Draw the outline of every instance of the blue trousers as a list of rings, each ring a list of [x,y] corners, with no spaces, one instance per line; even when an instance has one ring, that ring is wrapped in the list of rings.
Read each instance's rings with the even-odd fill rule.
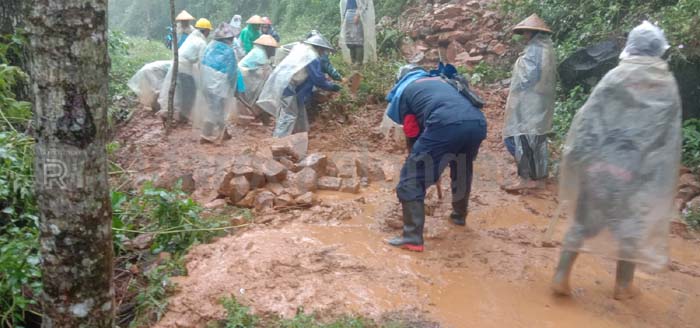
[[[481,120],[470,120],[444,126],[430,126],[426,128],[417,140],[402,169],[400,180],[396,189],[397,195],[401,202],[424,201],[427,188],[436,182],[445,168],[449,165],[451,173],[451,185],[453,201],[459,201],[470,195],[473,173],[473,162],[476,158],[482,141],[486,138],[487,128],[486,122]]]

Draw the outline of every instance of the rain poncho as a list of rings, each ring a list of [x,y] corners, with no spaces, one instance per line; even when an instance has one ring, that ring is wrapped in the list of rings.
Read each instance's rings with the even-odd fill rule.
[[[239,66],[239,70],[243,77],[246,87],[246,92],[240,96],[240,100],[251,110],[253,116],[258,116],[260,112],[255,104],[258,99],[263,87],[269,76],[272,70],[268,57],[263,46],[256,45],[253,50],[240,61]]]
[[[193,122],[195,127],[201,128],[204,136],[209,137],[215,137],[220,135],[225,127],[226,118],[235,104],[234,97],[238,78],[237,63],[233,49],[228,45],[219,41],[212,41],[206,49],[202,61],[202,73],[201,82],[199,88],[205,101],[200,101],[195,112]]]
[[[278,126],[283,121],[288,121],[284,125],[293,127],[297,130],[308,130],[308,122],[306,119],[306,111],[303,102],[301,104],[297,101],[295,92],[297,87],[301,85],[307,78],[308,74],[305,69],[312,61],[318,58],[318,53],[310,46],[303,43],[298,43],[292,49],[282,62],[278,65],[267,80],[264,85],[257,103],[263,110],[278,119]],[[291,131],[279,131],[275,130],[275,136],[280,136],[291,133]]]
[[[190,25],[185,26],[181,25],[184,23],[178,23],[177,27],[178,43],[178,49],[182,47],[189,35],[190,34],[196,29]]]
[[[194,30],[179,51],[179,60],[177,82],[174,101],[174,110],[179,120],[189,119],[193,107],[195,103],[197,84],[200,78],[200,63],[207,45],[204,35],[200,31]],[[168,106],[168,96],[172,74],[172,66],[164,81],[159,98],[159,103],[162,110],[167,110]]]
[[[245,29],[243,29],[239,37],[244,50],[246,54],[252,50],[255,42],[261,35],[260,29],[260,25],[248,24]]]
[[[568,250],[596,252],[616,259],[646,264],[660,269],[668,263],[668,248],[669,220],[672,216],[681,151],[681,100],[676,82],[666,63],[658,57],[632,56],[623,60],[600,81],[581,110],[575,116],[564,149],[560,185],[560,198],[568,204],[573,216],[572,225],[564,240],[563,247]]]
[[[239,15],[234,15],[230,21],[230,25],[233,30],[236,37],[238,37],[241,32],[242,26],[242,17]]]
[[[524,52],[517,60],[514,66],[506,109],[505,124],[503,132],[503,139],[513,137],[515,144],[519,175],[526,178],[539,179],[547,176],[547,147],[546,138],[539,137],[549,133],[551,129],[555,102],[556,74],[556,57],[550,36],[539,32],[528,44]]]
[[[362,46],[364,52],[363,63],[374,62],[377,60],[376,32],[375,21],[375,12],[373,0],[355,0],[358,9],[347,9],[348,0],[340,0],[340,6],[341,24],[340,45],[344,59],[349,63],[351,62],[351,53],[348,44]],[[357,26],[353,20],[356,14],[360,16],[360,22]]]
[[[128,85],[132,91],[136,93],[139,98],[140,103],[144,106],[149,107],[153,110],[157,110],[159,106],[157,102],[160,90],[166,76],[169,70],[172,65],[172,61],[156,61],[145,65],[129,80]]]

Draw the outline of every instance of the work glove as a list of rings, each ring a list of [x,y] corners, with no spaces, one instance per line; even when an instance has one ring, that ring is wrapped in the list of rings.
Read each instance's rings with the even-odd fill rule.
[[[333,84],[332,88],[331,86],[331,91],[336,92],[337,92],[341,91],[342,87],[338,84]]]

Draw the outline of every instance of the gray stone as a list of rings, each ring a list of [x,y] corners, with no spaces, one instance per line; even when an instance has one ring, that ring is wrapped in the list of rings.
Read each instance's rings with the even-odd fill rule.
[[[371,160],[364,161],[356,158],[355,164],[357,168],[357,172],[358,176],[363,178],[367,178],[369,182],[373,182],[384,181],[386,177],[385,173],[379,162]]]
[[[298,167],[302,169],[308,167],[313,169],[317,174],[321,176],[326,175],[327,165],[328,163],[327,156],[319,153],[315,153],[309,155],[297,164]]]
[[[326,172],[325,176],[336,177],[338,176],[338,169],[334,161],[330,159],[327,159]]]
[[[270,147],[273,157],[282,157],[289,156],[294,161],[298,161],[306,156],[308,148],[308,132],[294,134],[283,138],[274,138]]]
[[[276,208],[283,207],[291,206],[295,205],[295,201],[293,197],[288,194],[284,194],[279,196],[274,200],[274,205]]]
[[[345,178],[354,178],[357,172],[357,168],[353,159],[349,158],[341,158],[336,161],[338,172],[338,177]]]
[[[250,185],[247,179],[243,176],[239,176],[232,178],[229,182],[231,192],[228,196],[234,204],[244,199],[250,190]]]
[[[254,206],[256,210],[260,211],[264,211],[268,209],[272,209],[274,206],[275,195],[271,192],[266,190],[262,190],[256,197]]]
[[[271,183],[280,182],[284,181],[287,175],[287,170],[285,166],[274,160],[268,159],[266,160],[261,160],[258,164],[257,162],[257,167],[262,173],[265,177],[267,183]]]
[[[235,202],[236,206],[244,208],[253,208],[255,205],[256,200],[258,195],[259,194],[263,191],[262,189],[258,189],[250,192],[240,201],[236,203]]]
[[[303,193],[310,192],[308,191],[314,192],[317,188],[317,183],[318,175],[311,167],[307,167],[290,177],[289,182],[290,180],[291,187],[298,189]]]
[[[313,205],[313,194],[314,193],[308,192],[300,196],[295,199],[296,204],[305,206],[309,206]]]
[[[360,182],[358,179],[352,178],[347,178],[342,180],[342,182],[340,190],[341,192],[350,193],[359,193],[360,191]]]
[[[273,193],[278,196],[282,194],[283,194],[284,190],[285,189],[283,185],[279,183],[271,183],[267,185],[266,188]]]
[[[342,180],[341,178],[326,176],[318,179],[317,186],[318,184],[318,189],[323,190],[337,191],[340,190],[342,184]]]

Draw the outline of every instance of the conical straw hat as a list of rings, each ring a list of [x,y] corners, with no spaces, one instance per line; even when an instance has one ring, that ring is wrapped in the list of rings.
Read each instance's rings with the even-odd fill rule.
[[[263,25],[264,23],[264,22],[261,16],[257,15],[255,15],[251,17],[245,22],[248,24],[254,24]]]
[[[513,32],[517,33],[521,33],[526,30],[536,31],[540,31],[549,33],[553,32],[551,30],[541,18],[535,14],[533,14],[518,24],[513,28]]]
[[[195,17],[194,17],[185,10],[184,10],[176,17],[176,21],[191,21],[195,20]]]
[[[262,35],[253,43],[255,44],[277,48],[279,47],[279,45],[275,39],[272,36],[268,35]]]

